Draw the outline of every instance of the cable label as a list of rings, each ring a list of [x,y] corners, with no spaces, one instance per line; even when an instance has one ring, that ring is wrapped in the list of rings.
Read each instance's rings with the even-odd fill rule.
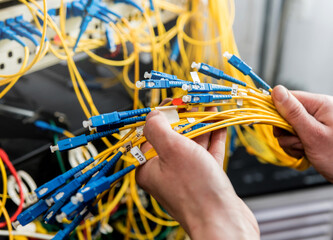
[[[138,147],[138,146],[135,147],[130,150],[130,152],[133,156],[133,157],[137,159],[137,160],[140,164],[141,165],[145,163],[147,161],[144,155],[140,150]]]
[[[130,141],[128,142],[126,142],[123,146],[125,149],[125,153],[129,152],[132,148],[132,142]]]

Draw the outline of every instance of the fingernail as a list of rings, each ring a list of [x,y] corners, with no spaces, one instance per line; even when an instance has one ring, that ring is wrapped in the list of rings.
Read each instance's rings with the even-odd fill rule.
[[[275,96],[275,100],[281,103],[285,102],[288,99],[289,95],[288,90],[284,87],[280,85],[279,85],[275,91],[274,98]]]

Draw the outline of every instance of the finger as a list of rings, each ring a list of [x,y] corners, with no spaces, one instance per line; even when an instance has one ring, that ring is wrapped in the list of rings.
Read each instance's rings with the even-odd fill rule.
[[[147,192],[149,193],[152,191],[149,189],[154,189],[153,185],[157,182],[158,176],[160,173],[160,167],[158,163],[158,156],[156,156],[148,161],[143,165],[142,166],[138,166],[135,173],[136,181],[139,185],[141,187]]]
[[[272,93],[272,98],[275,105],[278,111],[286,121],[290,123],[295,130],[298,136],[302,139],[306,139],[310,136],[316,134],[322,135],[324,131],[324,126],[319,122],[311,115],[307,111],[302,104],[298,101],[296,97],[291,94],[286,88],[280,85],[280,86],[275,87]]]
[[[227,129],[223,128],[225,129],[220,129],[213,132],[211,136],[211,142],[210,146],[208,150],[212,156],[213,156],[221,167],[223,166],[223,162],[225,154],[225,145],[227,133]]]
[[[273,133],[274,137],[279,138],[277,137],[284,136],[291,136],[294,134],[292,134],[288,131],[284,129],[274,126],[273,127]]]
[[[302,158],[305,154],[304,151],[300,150],[293,149],[289,148],[283,150],[288,154],[288,155],[297,159],[298,159]]]
[[[172,129],[168,121],[164,115],[159,111],[155,110],[148,114],[146,119],[146,123],[144,129],[144,134],[149,142],[154,148],[158,154],[162,159],[173,159],[172,155],[176,158],[177,155],[179,155],[179,148],[182,147],[182,148],[191,147],[193,143],[192,141],[178,133],[173,130]],[[182,149],[185,151],[188,149]]]
[[[152,148],[152,145],[148,142],[144,142],[146,143],[142,144],[142,147],[141,145],[140,150],[144,153],[145,153]]]
[[[209,141],[211,137],[211,132],[209,132],[198,136],[192,139],[196,142],[196,143],[202,146],[203,148],[208,149],[209,143]]]
[[[206,133],[195,138],[193,140],[203,147],[203,148],[208,149],[209,144],[211,137],[211,132],[207,133]],[[205,110],[205,112],[217,112],[217,108],[215,107],[206,107]]]
[[[163,99],[161,103],[160,102],[159,106],[162,106],[170,102],[171,100],[172,102],[172,98],[167,98]]]
[[[299,150],[304,150],[303,144],[297,136],[282,136],[277,138],[280,146],[283,148],[291,148]]]

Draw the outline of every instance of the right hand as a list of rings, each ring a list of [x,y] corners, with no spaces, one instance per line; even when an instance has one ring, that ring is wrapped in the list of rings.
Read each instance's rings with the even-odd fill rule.
[[[284,86],[278,86],[273,89],[272,96],[273,101],[278,111],[281,115],[294,129],[297,135],[295,136],[278,128],[274,128],[274,134],[277,138],[281,147],[283,148],[285,152],[294,157],[299,158],[305,155],[316,170],[320,173],[328,180],[333,183],[333,97],[328,95],[316,94],[299,91],[288,91]]]

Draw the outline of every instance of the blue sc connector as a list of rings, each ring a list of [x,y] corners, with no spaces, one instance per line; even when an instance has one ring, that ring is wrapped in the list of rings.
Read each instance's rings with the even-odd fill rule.
[[[108,189],[109,189],[112,184],[113,183],[128,173],[135,169],[135,165],[131,165],[119,171],[108,177],[102,177],[94,182],[88,186],[83,187],[85,188],[80,189],[76,195],[76,198],[78,202],[87,202],[93,199],[101,193]]]
[[[184,134],[192,131],[206,126],[212,123],[199,123],[195,125],[190,128],[183,131],[182,133]],[[180,128],[182,128],[188,125],[189,124],[185,124],[183,125],[179,125]]]
[[[178,58],[180,53],[179,48],[178,39],[176,36],[175,39],[172,45],[172,50],[170,56],[170,60],[175,61],[177,61]]]
[[[10,18],[6,20],[5,19],[5,24],[9,27],[10,27],[12,31],[13,31],[18,35],[22,37],[26,37],[27,38],[31,41],[32,41],[35,46],[39,46],[39,42],[33,37],[31,33],[30,33],[24,28],[20,26],[21,25],[17,23],[14,18]]]
[[[58,150],[59,151],[63,151],[72,149],[78,147],[86,145],[90,142],[110,135],[119,132],[119,129],[113,129],[111,130],[110,130],[89,135],[82,134],[82,135],[70,138],[65,139],[58,141],[57,145],[53,146],[50,146],[50,149],[52,153]]]
[[[126,125],[133,124],[139,122],[144,121],[146,120],[146,116],[142,116],[138,117],[129,118],[119,121],[118,123],[96,127],[96,131],[99,132],[101,132],[117,128],[120,128]]]
[[[262,86],[267,91],[271,89],[271,88],[268,84],[252,71],[252,68],[249,66],[242,60],[236,56],[231,54],[227,52],[225,52],[224,55],[228,60],[229,63],[245,75],[249,75],[251,78],[253,80]]]
[[[23,226],[24,226],[29,223],[36,219],[39,216],[47,210],[49,206],[47,204],[45,200],[41,199],[35,204],[30,207],[20,214],[18,215],[17,220],[13,225],[15,226],[15,229],[19,224]]]
[[[89,212],[87,208],[84,208],[74,219],[71,223],[67,225],[64,229],[57,232],[57,233],[52,240],[63,240],[68,239],[69,236],[72,231],[79,225],[81,221],[83,221],[85,217]]]
[[[155,80],[161,79],[165,79],[170,80],[177,81],[178,79],[176,75],[173,75],[157,71],[151,70],[151,72],[150,73],[146,72],[144,74],[144,78]]]
[[[185,84],[184,83],[183,81],[175,81],[162,79],[158,80],[151,79],[149,80],[138,81],[136,82],[136,86],[137,88],[152,89],[157,89],[174,88],[183,88],[181,87]],[[190,83],[189,81],[188,83]]]
[[[44,184],[36,189],[35,190],[36,195],[38,199],[40,199],[47,195],[64,184],[65,184],[67,180],[71,178],[77,173],[85,168],[91,164],[95,161],[94,158],[90,158],[90,159],[69,170],[61,175],[60,175],[48,182]]]
[[[91,178],[91,176],[101,169],[106,165],[106,162],[102,162],[102,163],[98,165],[92,169],[88,170],[88,171],[72,181],[55,193],[53,194],[51,198],[54,203],[54,205],[48,210],[44,216],[44,219],[46,223],[53,223],[55,220],[56,215],[61,208],[70,198],[87,180]]]
[[[198,70],[199,72],[216,79],[223,79],[230,82],[244,86],[246,86],[246,83],[230,76],[224,73],[223,71],[213,67],[207,64],[203,63],[199,63],[193,62],[191,66],[193,68],[199,69]]]
[[[0,40],[3,39],[7,39],[12,40],[17,42],[24,47],[28,46],[18,37],[16,33],[9,28],[10,27],[5,26],[5,23],[2,21],[0,21]]]
[[[64,198],[70,197],[73,193],[77,191],[82,185],[83,184],[91,178],[93,174],[102,169],[108,162],[104,161],[86,172],[73,180],[60,189],[55,193],[51,196],[51,203],[56,203],[60,200]]]
[[[114,39],[111,28],[107,25],[105,25],[105,34],[107,42],[106,46],[108,50],[112,53],[116,51],[117,48],[115,43],[114,40]]]
[[[30,32],[31,33],[41,38],[42,37],[42,33],[32,24],[29,22],[24,20],[22,14],[21,16],[15,17],[15,22],[19,24],[24,28]],[[46,37],[45,40],[47,41]]]
[[[220,85],[207,83],[199,83],[195,84],[192,82],[188,83],[190,84],[184,84],[182,87],[183,90],[187,90],[189,92],[231,92],[232,90],[232,88]]]
[[[73,49],[74,53],[82,36],[86,30],[89,24],[93,18],[96,18],[106,23],[108,23],[112,22],[116,23],[117,22],[104,13],[108,13],[105,10],[105,5],[103,5],[101,10],[100,3],[102,2],[99,0],[89,0],[85,1],[77,1],[73,2],[72,7],[72,12],[77,15],[82,14],[83,18],[80,27],[80,31]]]
[[[127,111],[119,112],[116,111],[111,113],[107,113],[91,117],[88,121],[83,121],[83,125],[85,128],[90,127],[97,127],[105,125],[115,124],[124,119],[149,113],[152,110],[149,108],[145,108],[141,109],[131,110]]]
[[[182,101],[185,103],[209,103],[215,101],[221,100],[225,100],[232,99],[232,95],[213,94],[212,94],[189,94],[191,95],[187,95],[183,96]]]
[[[62,128],[55,126],[52,125],[44,121],[38,120],[34,122],[34,124],[35,126],[44,130],[48,130],[62,134],[63,134],[65,130]]]

